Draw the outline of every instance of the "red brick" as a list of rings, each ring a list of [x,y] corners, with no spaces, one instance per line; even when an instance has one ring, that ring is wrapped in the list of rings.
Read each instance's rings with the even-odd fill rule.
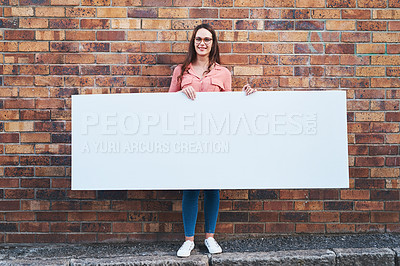
[[[19,187],[19,179],[15,178],[0,178],[0,186],[3,188],[14,188]]]
[[[235,233],[263,233],[264,231],[264,224],[235,224]]]
[[[142,46],[141,51],[145,53],[161,52],[165,52],[166,53],[171,51],[171,49],[170,44],[166,43],[149,43],[145,42],[147,43],[142,43]],[[137,48],[133,46],[132,49],[136,50]]]
[[[49,165],[50,163],[50,158],[47,156],[20,156],[20,165],[25,165],[23,166],[30,165]]]
[[[388,76],[395,77],[400,76],[400,68],[398,67],[387,67],[386,70],[386,75]]]
[[[310,41],[315,42],[339,42],[340,38],[340,34],[337,32],[311,32],[310,35]]]
[[[341,55],[340,58],[340,64],[343,65],[369,65],[370,63],[370,56],[365,56],[345,55]]]
[[[359,224],[361,225],[356,225],[356,232],[359,233],[384,233],[385,231],[385,227],[384,225],[380,225],[372,224],[374,225],[368,224]]]
[[[142,0],[142,6],[159,6],[161,7],[172,6],[172,0]]]
[[[293,67],[287,66],[264,66],[264,75],[269,76],[284,76],[293,75]]]
[[[295,210],[298,211],[310,211],[323,210],[323,202],[319,201],[299,201],[295,202]]]
[[[155,8],[129,8],[128,11],[128,17],[133,18],[157,18],[157,9]]]
[[[400,29],[400,25],[399,21],[391,21],[388,23],[388,27],[389,31],[398,31]]]
[[[341,37],[341,41],[347,43],[354,43],[352,42],[358,43],[369,42],[371,41],[371,37],[370,33],[360,32],[355,32],[357,33],[351,32],[343,32]],[[342,52],[345,53],[353,53],[351,52]]]
[[[51,224],[51,232],[80,232],[80,224],[78,223],[63,223],[57,222]]]
[[[261,53],[262,51],[262,46],[261,44],[251,43],[234,43],[233,46],[233,52],[236,53]]]
[[[340,10],[324,9],[319,9],[315,10],[312,10],[311,17],[315,19],[339,19],[340,17]]]
[[[335,55],[314,55],[310,56],[310,61],[311,65],[338,65],[339,63],[339,56]]]
[[[324,223],[329,222],[339,222],[339,213],[337,212],[310,212],[310,222]]]
[[[316,21],[309,20],[305,21],[296,21],[295,24],[295,29],[298,30],[324,30],[325,24],[325,23],[321,21]]]
[[[310,81],[310,87],[323,88],[338,88],[339,86],[339,79],[335,78],[311,78]]]
[[[110,27],[110,20],[108,19],[81,19],[80,24],[81,29],[109,29]]]
[[[259,30],[263,28],[263,26],[260,21],[254,20],[236,20],[234,28],[237,30]]]
[[[141,5],[141,1],[139,0],[113,0],[112,3],[113,6],[139,6]]]
[[[28,188],[49,188],[50,186],[50,180],[45,178],[23,178],[25,179],[21,179],[21,187]]]
[[[354,44],[328,44],[330,43],[326,44],[326,48],[325,52],[328,54],[354,54],[355,50],[355,48]]]
[[[50,227],[48,222],[24,222],[20,223],[20,231],[23,232],[48,232],[50,231]]]
[[[304,0],[297,0],[296,3],[296,7],[325,7],[325,1],[323,0],[316,0],[312,1]]]
[[[399,104],[397,101],[393,101],[389,100],[390,101],[371,101],[371,110],[399,110]]]
[[[204,0],[203,2],[203,6],[208,7],[233,7],[233,0]],[[195,3],[199,3],[201,7],[201,1],[195,1]],[[179,0],[178,3],[182,1],[183,3],[183,0]],[[174,0],[174,5],[177,5],[177,2],[176,4]],[[192,1],[194,0],[190,0]]]
[[[350,133],[368,133],[369,131],[369,123],[367,122],[362,122],[360,123],[348,123],[347,126],[347,131]],[[359,149],[362,149],[362,151],[365,151],[361,148],[363,146],[356,146],[360,148],[353,147],[353,148],[358,150],[359,152]],[[367,101],[367,105],[369,106],[369,104]],[[349,110],[351,110],[350,107]],[[354,109],[356,109],[355,107]]]
[[[294,223],[266,223],[265,226],[265,232],[268,233],[284,233],[282,234],[294,233],[295,231],[295,227]]]
[[[340,222],[343,223],[368,223],[369,221],[369,215],[368,213],[360,212],[342,212],[340,215]]]
[[[325,225],[323,224],[298,224],[300,223],[296,224],[296,233],[325,233]]]
[[[384,136],[381,134],[357,134],[356,137],[356,143],[375,143],[375,144],[379,143],[383,143],[384,141]]]
[[[312,44],[308,43],[310,44],[295,44],[294,48],[295,50],[295,54],[322,54],[324,49],[323,44]]]
[[[355,93],[355,97],[359,99],[381,99],[385,98],[385,95],[383,91],[382,90],[374,89],[366,89],[364,90],[356,90]]]
[[[353,224],[327,224],[326,227],[327,233],[354,233],[355,231],[355,225]]]
[[[371,17],[371,11],[366,9],[342,9],[342,19],[370,19]]]
[[[34,175],[34,168],[32,167],[6,167],[4,171],[4,175],[6,176],[19,177],[26,176],[30,177]]]
[[[326,5],[329,8],[355,8],[356,6],[356,0],[327,0]]]
[[[367,189],[380,188],[384,188],[385,184],[385,181],[381,179],[356,179],[355,182],[355,188],[360,189]]]
[[[398,98],[396,99],[400,98],[400,90],[396,90],[395,89],[391,90],[387,90],[387,98],[390,99],[394,99]]]
[[[360,88],[369,87],[369,79],[363,78],[349,78],[343,79],[342,77],[340,84],[341,87],[344,88]]]
[[[278,63],[278,56],[272,55],[250,55],[249,61],[251,65],[277,65]]]
[[[97,34],[97,40],[100,41],[124,41],[125,39],[125,32],[123,31],[98,31]]]
[[[0,203],[0,210],[3,211],[9,211],[20,210],[20,201],[18,200],[2,200]]]
[[[264,29],[267,30],[292,30],[294,29],[294,25],[293,21],[277,20],[266,20],[264,23]]]
[[[307,65],[309,60],[309,56],[301,55],[282,55],[284,56],[280,56],[280,64],[287,65]]]
[[[4,198],[7,199],[33,199],[34,197],[34,190],[30,189],[5,189],[4,194]]]
[[[77,41],[81,40],[88,41],[90,40],[93,41],[95,40],[96,32],[94,31],[66,31],[65,39],[71,41]]]
[[[305,212],[281,212],[280,214],[280,218],[279,218],[281,222],[307,222],[309,219],[309,214]]]
[[[342,190],[341,193],[341,199],[348,200],[368,200],[370,196],[369,190]]]
[[[400,87],[400,79],[398,78],[371,78],[371,87],[376,88],[395,88]]]
[[[225,54],[221,55],[221,60],[222,64],[227,65],[245,65],[249,64],[249,57],[246,55],[228,54]]]
[[[386,123],[372,122],[371,124],[371,128],[370,132],[372,133],[376,132],[383,133],[394,133],[399,132],[399,125],[398,125],[391,123]]]
[[[249,9],[236,9],[238,8],[232,9],[225,9],[221,8],[223,9],[219,9],[221,19],[222,18],[227,18],[242,19],[249,18]],[[253,12],[253,9],[251,9],[250,12]]]
[[[400,2],[397,0],[389,0],[388,2],[389,6],[387,7],[400,7]]]
[[[50,51],[53,52],[78,52],[79,50],[79,45],[78,43],[68,42],[52,42],[50,46]],[[55,56],[61,56],[59,55],[49,55],[50,57]]]
[[[34,243],[35,241],[35,235],[33,234],[29,234],[11,233],[7,233],[6,240],[9,243]]]
[[[142,75],[145,76],[155,76],[153,75],[162,76],[170,76],[171,74],[171,70],[169,66],[165,66],[159,65],[157,66],[143,66],[142,69]]]
[[[387,1],[385,0],[358,0],[358,7],[363,8],[386,8],[387,6]]]
[[[9,86],[32,86],[33,84],[34,78],[30,76],[20,76],[16,77],[12,76],[5,76],[4,79],[4,85]]]
[[[284,19],[309,19],[310,17],[310,11],[307,9],[282,9],[281,12],[281,18]]]
[[[140,72],[140,68],[135,66],[113,66],[112,69],[112,75],[138,75]]]
[[[349,170],[349,174],[351,178],[362,177],[368,177],[369,175],[369,169],[367,168],[350,168]]]
[[[82,3],[80,3],[84,6],[110,6],[111,1],[109,0],[82,0]]]
[[[279,77],[279,87],[286,88],[286,87],[293,88],[305,88],[309,87],[309,78],[307,77],[288,77],[290,78]]]
[[[77,19],[50,19],[49,22],[49,28],[52,29],[79,29],[79,20]]]
[[[354,67],[346,66],[329,66],[327,67],[326,68],[326,75],[329,76],[354,76]]]
[[[398,223],[399,221],[399,212],[371,212],[371,222],[374,223]]]
[[[218,18],[218,9],[203,8],[199,8],[195,9],[191,8],[193,9],[189,9],[189,17],[192,18]]]
[[[392,122],[400,122],[400,112],[389,112],[385,113],[385,121]]]
[[[83,52],[109,52],[110,50],[110,44],[108,43],[82,43],[81,46],[80,50]]]
[[[109,75],[110,73],[110,66],[106,66],[96,65],[95,66],[89,65],[84,65],[80,67],[80,75]]]
[[[250,9],[250,18],[253,19],[279,19],[280,17],[280,10],[278,9],[264,9],[266,8],[260,9],[252,9],[254,8]],[[233,18],[240,18],[241,16],[239,15],[240,16],[236,16]],[[242,16],[247,14],[245,12],[241,14],[243,15]],[[221,11],[220,15],[220,17],[222,13]],[[231,14],[234,15],[234,14],[235,13]],[[288,0],[290,1],[292,0]]]
[[[274,88],[278,87],[279,83],[279,81],[277,77],[268,77],[264,78],[252,78],[250,84],[252,87],[265,88]]]
[[[323,67],[316,66],[312,67],[296,67],[298,66],[294,67],[294,75],[297,76],[323,76],[325,71]]]
[[[386,31],[387,25],[385,21],[358,21],[357,24],[357,30],[362,31]]]
[[[35,32],[32,30],[5,30],[4,33],[4,39],[7,40],[34,40],[35,38]]]
[[[141,232],[142,225],[139,223],[113,223],[113,232],[115,233],[126,232],[124,233],[135,232]]]
[[[293,0],[278,0],[280,1],[272,0],[266,0],[265,2],[265,6],[268,7],[295,7],[295,1]]]
[[[211,25],[215,30],[231,30],[233,22],[230,20],[222,20],[217,19],[213,20],[204,20],[202,21],[203,23]]]

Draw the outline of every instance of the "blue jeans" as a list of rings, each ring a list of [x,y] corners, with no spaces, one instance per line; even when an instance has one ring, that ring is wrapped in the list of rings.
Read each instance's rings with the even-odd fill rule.
[[[198,198],[201,190],[183,190],[182,210],[183,218],[185,234],[186,237],[190,237],[194,236],[198,210]],[[218,215],[220,195],[219,194],[219,190],[204,190],[204,203],[205,225],[205,233],[214,233],[216,225]]]

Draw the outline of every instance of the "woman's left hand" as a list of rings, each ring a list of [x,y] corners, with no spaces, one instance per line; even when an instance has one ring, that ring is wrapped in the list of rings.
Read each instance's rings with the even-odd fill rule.
[[[258,90],[254,88],[250,88],[252,87],[248,84],[246,84],[243,88],[242,90],[245,91],[246,95],[249,95],[257,91]]]

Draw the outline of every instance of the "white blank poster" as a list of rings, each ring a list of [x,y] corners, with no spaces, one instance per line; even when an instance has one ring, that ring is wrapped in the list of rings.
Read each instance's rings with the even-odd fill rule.
[[[226,92],[222,93],[206,92],[197,93],[197,98],[193,102],[180,92],[174,93],[125,94],[99,95],[72,95],[72,190],[119,190],[182,189],[246,189],[323,188],[349,188],[346,111],[346,93],[342,91],[281,91],[279,92],[257,92],[247,97],[243,92]]]

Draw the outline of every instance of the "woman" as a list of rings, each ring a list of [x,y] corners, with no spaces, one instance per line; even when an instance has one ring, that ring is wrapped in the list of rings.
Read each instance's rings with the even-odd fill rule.
[[[189,50],[183,64],[177,66],[174,70],[170,87],[168,92],[173,92],[182,91],[189,99],[194,100],[196,97],[196,92],[227,91],[231,91],[231,73],[227,68],[220,66],[220,59],[218,43],[215,31],[207,24],[201,24],[194,29],[189,46]],[[185,241],[177,252],[177,256],[182,257],[188,257],[194,246],[194,236],[198,210],[198,199],[200,190],[183,190],[182,208],[185,236]],[[214,235],[218,213],[219,205],[219,190],[204,190],[205,235],[205,244],[211,254],[221,253],[222,249],[214,239]],[[257,91],[246,84],[243,88],[247,96],[248,95]]]

